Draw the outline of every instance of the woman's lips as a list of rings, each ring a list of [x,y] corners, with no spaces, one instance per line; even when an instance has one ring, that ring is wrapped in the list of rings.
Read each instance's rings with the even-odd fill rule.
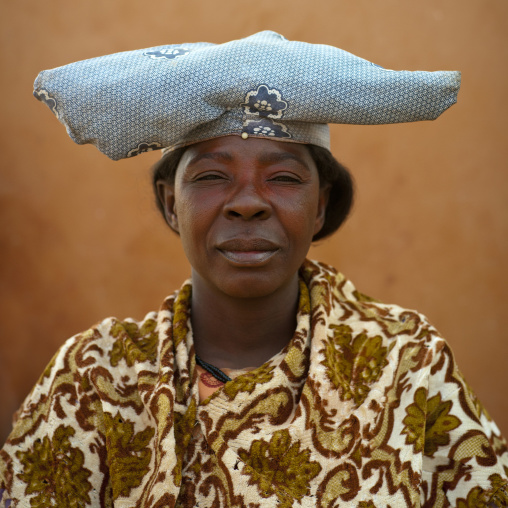
[[[262,263],[266,261],[275,254],[278,250],[260,251],[232,251],[219,249],[219,251],[224,257],[233,262],[237,264],[248,265],[254,265]]]
[[[244,265],[258,265],[267,261],[279,251],[280,247],[269,240],[257,238],[253,239],[244,239],[236,238],[220,243],[217,247],[220,253],[227,259],[235,264]]]

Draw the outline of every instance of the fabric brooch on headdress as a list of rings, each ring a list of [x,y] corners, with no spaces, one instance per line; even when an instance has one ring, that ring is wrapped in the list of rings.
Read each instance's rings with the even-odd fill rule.
[[[78,144],[91,143],[114,161],[159,148],[173,149],[208,139],[232,134],[319,145],[329,149],[329,123],[352,124],[384,124],[434,119],[456,102],[461,73],[453,71],[398,71],[388,70],[335,47],[288,40],[275,32],[264,31],[246,38],[222,44],[196,43],[163,46],[114,54],[77,62],[40,73],[34,84],[34,96],[46,104],[66,127],[68,134]]]

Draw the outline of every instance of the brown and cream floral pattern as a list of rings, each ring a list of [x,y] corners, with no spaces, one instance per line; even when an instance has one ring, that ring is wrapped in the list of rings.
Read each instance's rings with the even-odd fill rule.
[[[310,450],[300,450],[300,441],[293,442],[287,428],[274,433],[269,442],[262,440],[253,441],[249,450],[239,449],[238,453],[240,458],[245,465],[246,474],[251,476],[249,483],[257,485],[261,497],[272,497],[275,486],[280,490],[287,489],[289,496],[281,496],[278,501],[281,507],[289,507],[293,504],[286,502],[292,498],[300,500],[309,490],[312,479],[319,474],[321,467],[318,462],[313,462],[309,460],[311,454]]]
[[[55,431],[52,437],[46,436],[42,439],[36,439],[30,449],[25,451],[18,451],[16,455],[23,467],[23,471],[19,476],[20,480],[26,482],[26,494],[35,494],[32,504],[36,506],[67,506],[71,508],[87,506],[90,501],[89,491],[93,488],[88,479],[91,473],[84,468],[84,453],[70,444],[69,437],[75,436],[75,430],[71,427],[60,426]]]
[[[190,321],[190,282],[141,321],[107,319],[88,331],[70,339],[60,349],[21,408],[11,434],[0,454],[0,507],[107,507],[138,508],[245,507],[371,508],[382,507],[508,507],[508,449],[497,428],[460,375],[449,347],[422,315],[396,306],[379,303],[359,293],[349,281],[325,264],[307,261],[301,269],[299,312],[294,337],[284,350],[260,367],[235,377],[204,400],[200,400]]]

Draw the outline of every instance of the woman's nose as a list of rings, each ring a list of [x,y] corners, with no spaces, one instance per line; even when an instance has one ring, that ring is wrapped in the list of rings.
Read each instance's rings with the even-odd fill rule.
[[[254,185],[244,185],[239,187],[229,198],[225,204],[223,210],[226,217],[230,219],[239,217],[244,220],[259,219],[267,219],[271,214],[271,205],[263,195],[262,191]]]

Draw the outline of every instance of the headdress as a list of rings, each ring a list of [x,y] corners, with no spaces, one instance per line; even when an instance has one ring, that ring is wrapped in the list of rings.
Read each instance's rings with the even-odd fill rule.
[[[109,55],[78,62],[39,73],[34,85],[34,95],[46,104],[66,127],[68,134],[78,144],[91,143],[110,158],[116,160],[136,155],[142,152],[161,148],[172,149],[208,139],[233,134],[312,144],[329,148],[328,123],[353,124],[383,124],[435,119],[455,102],[460,85],[460,72],[392,71],[383,68],[335,47],[287,40],[276,32],[264,31],[246,38],[222,44],[194,43],[161,46]]]

